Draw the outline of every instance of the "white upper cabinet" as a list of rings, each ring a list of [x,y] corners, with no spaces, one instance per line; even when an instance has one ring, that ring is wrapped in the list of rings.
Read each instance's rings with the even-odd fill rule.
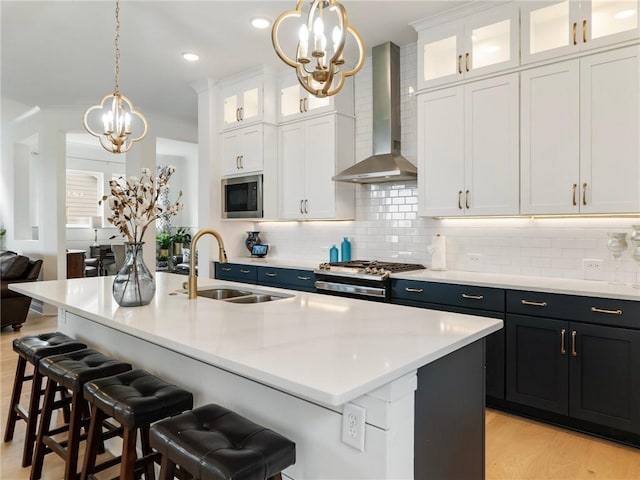
[[[349,115],[353,115],[354,111],[354,105],[353,82],[352,78],[347,78],[343,87],[340,92],[333,96],[319,98],[306,91],[300,84],[295,74],[290,69],[279,76],[278,87],[279,94],[278,103],[278,122],[285,122],[298,119],[316,114],[321,114],[335,111]]]
[[[442,24],[434,24],[432,21],[413,24],[418,32],[418,90],[498,71],[519,65],[519,11],[516,3],[491,8]]]
[[[637,213],[640,209],[640,146],[638,136],[640,129],[640,47],[632,46],[541,67],[522,72],[521,113],[521,214],[598,214]]]
[[[276,79],[271,69],[260,67],[227,78],[221,83],[220,90],[220,129],[225,130],[242,127],[260,122],[275,123],[275,97]]]
[[[263,171],[264,127],[261,123],[250,126],[233,130],[220,134],[220,142],[221,176],[233,176],[243,174],[248,174]]]
[[[638,11],[640,4],[639,0],[597,0],[587,1],[563,0],[551,2],[531,2],[523,3],[521,8],[522,28],[522,62],[527,63],[544,60],[563,55],[617,43],[638,38],[640,34]]]
[[[514,73],[419,95],[418,100],[418,168],[419,214],[423,216],[454,216],[517,215],[519,210],[518,180],[519,176],[518,141],[518,74]]]

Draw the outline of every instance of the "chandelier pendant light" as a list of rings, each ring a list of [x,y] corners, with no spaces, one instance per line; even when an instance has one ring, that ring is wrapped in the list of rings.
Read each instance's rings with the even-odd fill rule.
[[[98,138],[103,148],[111,153],[124,153],[131,149],[133,143],[143,139],[147,132],[147,122],[143,115],[135,110],[130,100],[119,92],[119,67],[120,57],[119,42],[120,32],[119,9],[119,0],[116,0],[115,15],[116,26],[115,43],[115,83],[114,92],[103,97],[99,104],[93,106],[86,110],[83,117],[83,125],[90,134]]]
[[[272,42],[277,55],[288,65],[296,69],[297,78],[305,90],[318,97],[325,97],[334,95],[340,91],[347,77],[355,75],[362,67],[364,63],[364,47],[360,35],[348,22],[347,12],[343,5],[335,0],[312,0],[305,20],[303,16],[303,7],[306,0],[298,0],[296,9],[284,12],[275,20],[272,30]],[[284,53],[278,40],[279,30],[284,21],[290,18],[302,18],[303,20],[298,29],[298,41],[294,61]],[[358,48],[358,59],[352,69],[345,69],[344,50],[348,35],[355,41]],[[329,46],[325,32],[331,25],[331,43]]]

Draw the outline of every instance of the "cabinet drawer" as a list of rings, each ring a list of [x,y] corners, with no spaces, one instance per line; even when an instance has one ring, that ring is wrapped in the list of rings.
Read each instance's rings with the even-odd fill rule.
[[[315,276],[313,272],[309,270],[303,270],[283,268],[263,267],[258,267],[257,279],[257,283],[261,285],[287,288],[305,291],[315,291]]]
[[[228,263],[222,264],[215,261],[215,279],[234,281],[255,284],[257,279],[257,267],[248,265]]]
[[[435,282],[426,282],[396,279],[392,279],[392,299],[398,299],[419,302],[423,302],[493,311],[504,312],[505,295],[504,290],[491,288],[450,284]]]
[[[508,290],[507,295],[507,312],[539,317],[565,319],[591,323],[640,329],[640,302],[632,301],[558,294],[524,291],[518,291]]]

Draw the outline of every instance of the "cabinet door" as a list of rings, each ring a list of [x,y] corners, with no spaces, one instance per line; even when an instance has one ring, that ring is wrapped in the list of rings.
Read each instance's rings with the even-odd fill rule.
[[[463,55],[459,53],[462,49],[461,44],[464,34],[464,26],[462,22],[451,22],[449,23],[420,31],[418,37],[418,89],[426,88],[462,79],[464,70],[463,63]]]
[[[222,176],[234,175],[240,173],[240,156],[241,134],[239,130],[232,131],[220,134],[220,160],[221,164],[220,168]]]
[[[306,151],[305,126],[304,122],[296,122],[279,127],[279,174],[280,178],[279,205],[280,218],[294,219],[303,217],[304,213],[303,207],[305,196],[305,165]]]
[[[570,324],[572,342],[570,348],[570,416],[634,433],[640,433],[640,331],[577,323]]]
[[[248,127],[227,132],[221,134],[220,139],[221,175],[225,176],[239,174],[247,174],[262,171],[263,167],[263,129],[262,124]]]
[[[262,86],[261,77],[240,82],[230,87],[224,88],[221,92],[223,108],[222,113],[222,121],[223,128],[238,126],[244,123],[252,123],[262,118]]]
[[[592,0],[581,2],[581,10],[578,41],[582,50],[604,46],[624,41],[637,39],[640,35],[638,16],[640,4],[639,0]]]
[[[303,208],[306,218],[335,218],[335,196],[336,184],[331,177],[335,175],[336,149],[336,137],[335,118],[333,114],[305,121],[305,127],[306,133],[305,138],[306,150],[304,184],[305,188],[304,204]]]
[[[579,144],[580,117],[579,102],[579,66],[578,59],[524,71],[521,74],[521,214],[560,214],[579,213],[579,163],[580,159]]]
[[[640,143],[639,139],[640,125],[640,47],[634,46],[581,58],[581,161],[580,165],[581,213],[637,213],[640,209]]]
[[[465,114],[464,142],[465,146],[464,191],[465,215],[517,215],[519,211],[519,141],[518,74],[510,74],[472,83],[466,86],[464,106]]]
[[[326,97],[320,98],[313,95],[309,95],[299,84],[295,77],[291,80],[288,74],[285,80],[281,80],[279,117],[280,121],[284,121],[293,120],[307,113],[319,113],[333,109],[333,97]]]
[[[568,415],[568,322],[543,318],[506,314],[506,396],[507,400],[564,415]]]
[[[464,202],[464,90],[461,86],[421,95],[418,102],[418,165],[419,215],[424,216],[455,216],[463,214]]]

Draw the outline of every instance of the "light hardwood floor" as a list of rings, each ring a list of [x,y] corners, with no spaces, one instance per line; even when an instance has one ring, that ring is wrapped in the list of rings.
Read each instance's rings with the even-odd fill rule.
[[[486,475],[487,480],[543,480],[603,479],[610,480],[640,480],[640,450],[514,416],[492,410],[487,410]],[[55,330],[57,318],[40,316],[32,314],[20,333],[16,334],[9,329],[3,330],[0,336],[0,416],[2,437],[4,432],[16,361],[16,356],[11,347],[12,339],[23,335]],[[13,442],[0,445],[0,480],[28,480],[30,468],[21,468],[22,443],[24,438],[24,422],[18,422]],[[42,480],[59,480],[63,474],[63,462],[55,455],[47,455]]]

